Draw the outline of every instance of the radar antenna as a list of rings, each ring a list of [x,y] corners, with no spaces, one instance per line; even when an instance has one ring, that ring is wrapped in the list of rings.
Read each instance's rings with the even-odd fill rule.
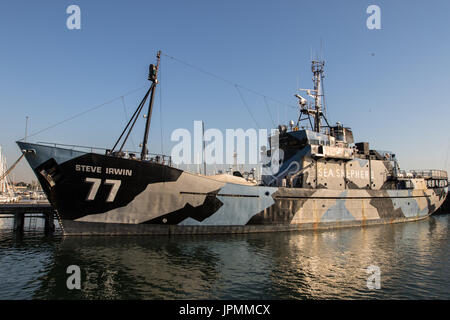
[[[312,128],[316,132],[321,132],[322,125],[321,120],[323,117],[329,127],[328,122],[322,110],[322,99],[323,95],[322,86],[321,82],[323,78],[324,66],[325,62],[318,60],[312,60],[312,64],[311,68],[313,75],[313,79],[314,89],[299,89],[299,91],[304,91],[310,97],[314,99],[313,105],[310,103],[303,97],[297,94],[295,96],[299,99],[300,111],[300,116],[298,120],[297,125],[303,120],[308,119]],[[306,118],[302,118],[302,115],[306,115]],[[311,118],[313,118],[313,123],[311,119]]]

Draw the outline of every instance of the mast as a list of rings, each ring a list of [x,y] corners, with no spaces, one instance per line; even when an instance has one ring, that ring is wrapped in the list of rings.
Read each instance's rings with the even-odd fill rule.
[[[160,62],[161,51],[157,51],[157,62],[156,66],[151,64],[149,68],[149,75],[148,80],[152,82],[151,88],[150,89],[151,93],[146,122],[144,137],[142,146],[141,155],[141,160],[144,160],[148,151],[147,145],[148,143],[148,138],[150,125],[153,106],[154,96],[156,86],[158,82],[157,76]]]
[[[300,111],[300,116],[297,125],[303,120],[309,119],[312,129],[316,132],[321,132],[321,122],[322,116],[328,125],[328,121],[322,111],[322,102],[321,102],[323,95],[321,82],[323,77],[324,67],[325,62],[318,60],[312,60],[311,70],[313,74],[313,79],[314,89],[298,89],[301,91],[305,91],[308,95],[310,97],[314,99],[314,108],[312,108],[312,103],[309,103],[306,99],[301,96],[297,94],[295,96],[299,99]],[[302,120],[302,115],[306,115],[308,117]],[[313,118],[314,122],[311,121],[311,117]]]
[[[320,132],[321,126],[321,119],[322,113],[321,98],[322,94],[321,89],[321,79],[323,71],[324,63],[323,61],[312,60],[312,67],[314,87],[315,112],[314,119],[314,132]]]
[[[28,132],[28,124],[29,116],[26,116],[26,120],[25,133],[24,141],[25,143],[27,138]]]
[[[0,177],[2,177],[4,173],[5,169],[6,171],[5,167],[2,153],[1,146],[0,147]],[[6,179],[1,179],[0,182],[0,193],[2,193],[6,191],[6,182],[5,184]]]
[[[205,177],[206,175],[206,167],[205,150],[205,139],[204,135],[205,135],[204,123],[202,120],[202,157],[204,173]]]

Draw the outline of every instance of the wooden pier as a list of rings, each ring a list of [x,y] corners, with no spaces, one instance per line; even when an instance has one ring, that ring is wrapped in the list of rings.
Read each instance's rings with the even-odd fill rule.
[[[42,218],[46,219],[45,220],[44,227],[44,233],[52,233],[55,229],[54,219],[55,215],[55,211],[52,206],[48,203],[17,203],[12,203],[0,204],[0,216],[4,216],[13,215],[14,221],[13,228],[14,232],[23,233],[24,227],[25,216],[31,214],[42,214]]]

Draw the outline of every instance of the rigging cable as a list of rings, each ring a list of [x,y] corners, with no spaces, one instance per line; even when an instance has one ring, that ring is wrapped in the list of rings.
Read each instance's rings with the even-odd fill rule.
[[[122,138],[123,134],[125,133],[127,129],[129,130],[119,150],[119,152],[121,152],[138,118],[141,112],[150,93],[153,87],[153,84],[152,86],[147,92],[130,120],[117,141],[111,150],[112,153],[115,149],[115,148],[119,142]],[[128,129],[128,127],[132,122],[130,129]]]
[[[161,54],[168,58],[174,60],[191,68],[205,74],[229,84],[233,86],[237,89],[240,88],[253,93],[266,99],[269,99],[273,101],[289,107],[292,108],[297,109],[297,106],[295,106],[285,103],[281,101],[248,88],[233,82],[229,80],[210,72],[186,62],[182,60],[166,54],[163,53]],[[242,95],[238,89],[240,95],[241,95],[242,98]]]
[[[268,103],[266,99],[266,97],[263,98],[267,109],[269,115],[271,119],[272,123],[275,129],[276,125],[275,122],[270,111],[270,109]]]
[[[237,85],[235,85],[236,90],[237,90],[239,95],[251,117],[255,123],[258,129],[260,129],[261,128],[253,115],[242,94]]]
[[[69,117],[61,121],[47,127],[30,135],[27,136],[27,138],[31,137],[53,128],[62,124],[66,122],[74,119],[92,111],[100,108],[115,101],[119,99],[123,96],[126,96],[143,89],[147,87],[148,86],[142,86],[142,87],[134,89],[122,95],[116,97],[108,101],[96,106],[90,108],[86,110]],[[25,137],[19,140],[20,141],[25,139],[25,138]]]
[[[23,152],[22,154],[8,170],[6,170],[6,172],[0,176],[0,181],[4,179],[16,166],[24,156],[26,152]]]
[[[123,105],[124,112],[126,121],[128,120],[128,116],[127,114],[125,101],[124,96],[121,96],[122,101]],[[137,150],[136,146],[134,142],[133,137],[131,134],[130,137],[133,147],[133,150]]]

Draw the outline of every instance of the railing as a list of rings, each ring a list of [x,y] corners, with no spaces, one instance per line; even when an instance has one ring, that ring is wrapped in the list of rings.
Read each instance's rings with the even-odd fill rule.
[[[403,177],[420,178],[442,179],[448,179],[448,175],[446,171],[442,170],[428,169],[422,169],[420,170],[416,170],[404,171],[404,170],[399,172]]]
[[[152,154],[150,152],[144,161],[148,161],[150,162],[157,163],[165,165],[172,166],[172,161],[171,156],[164,155],[162,154]]]
[[[112,156],[128,159],[142,160],[151,162],[156,163],[164,164],[165,165],[172,166],[171,156],[164,155],[162,154],[148,153],[144,160],[140,158],[140,152],[128,150],[124,150],[120,152],[116,152],[110,153],[111,150],[105,148],[74,145],[57,143],[49,142],[36,142],[39,144],[43,144],[52,146],[56,148],[61,147],[72,150],[83,152],[87,152],[100,154],[104,154],[108,153]],[[139,157],[136,157],[137,154]]]
[[[56,148],[57,147],[64,147],[64,148],[73,150],[77,151],[95,153],[103,153],[107,150],[106,148],[94,147],[85,146],[75,145],[65,144],[49,142],[36,142],[39,144],[43,144],[52,146]],[[102,151],[100,152],[95,152],[97,151]]]

